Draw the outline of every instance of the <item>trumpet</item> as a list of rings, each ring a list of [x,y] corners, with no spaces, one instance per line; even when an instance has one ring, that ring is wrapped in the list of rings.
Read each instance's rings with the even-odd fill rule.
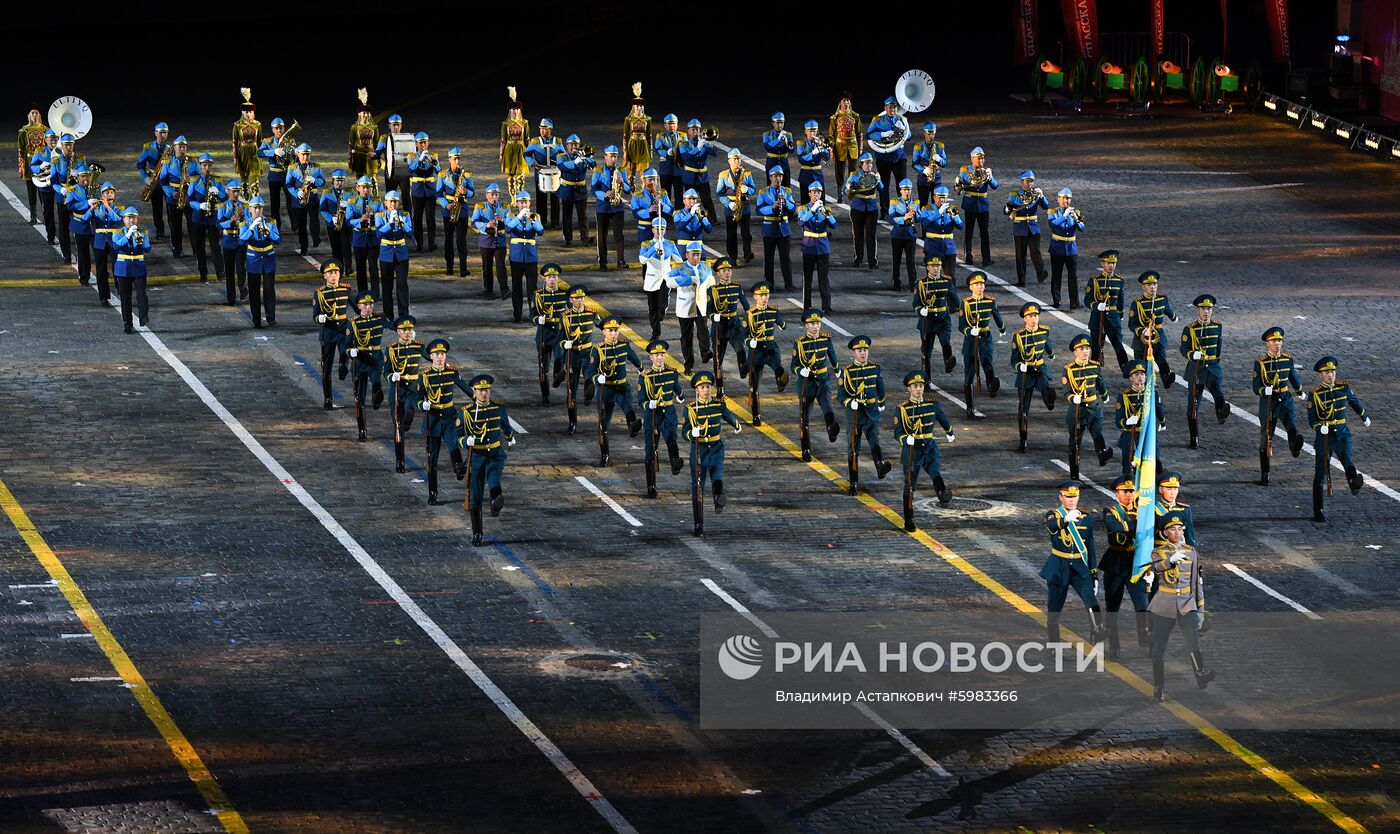
[[[706,141],[715,142],[719,137],[719,132],[717,128],[713,126],[709,126],[704,128],[701,135]]]
[[[1075,223],[1080,223],[1084,222],[1084,215],[1080,209],[1071,205],[1066,211]]]

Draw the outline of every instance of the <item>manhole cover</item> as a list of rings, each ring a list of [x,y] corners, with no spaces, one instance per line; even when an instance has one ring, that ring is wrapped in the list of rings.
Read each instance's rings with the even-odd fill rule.
[[[976,515],[984,517],[1008,517],[1017,514],[1017,508],[1010,503],[971,498],[961,498],[955,496],[947,508],[940,506],[936,498],[931,497],[919,500],[915,505],[920,511],[937,514],[950,515]]]
[[[642,668],[643,664],[638,657],[618,652],[598,651],[587,652],[582,651],[553,654],[544,658],[539,662],[540,669],[547,673],[563,677],[608,678],[628,675]]]
[[[954,498],[946,509],[953,511],[972,512],[980,512],[990,510],[992,506],[991,502],[975,499],[968,499]]]

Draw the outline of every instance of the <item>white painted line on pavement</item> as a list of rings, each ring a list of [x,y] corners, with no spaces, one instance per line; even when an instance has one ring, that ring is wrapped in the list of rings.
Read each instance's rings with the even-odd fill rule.
[[[83,633],[64,633],[60,634],[61,639],[95,639],[95,635],[89,632]]]
[[[597,487],[584,476],[576,476],[577,481],[619,515],[633,527],[640,527],[644,525],[613,499]]]
[[[1038,570],[1016,554],[1012,548],[1005,547],[999,542],[974,530],[964,528],[956,531],[957,534],[971,541],[979,548],[988,553],[1000,558],[1018,572],[1027,577],[1039,583],[1042,578]]]
[[[1286,563],[1311,573],[1321,580],[1351,595],[1369,595],[1370,592],[1320,566],[1313,560],[1294,548],[1263,535],[1255,536],[1259,542],[1280,556]]]
[[[855,703],[855,709],[878,726],[894,740],[912,754],[926,767],[941,777],[951,779],[953,775],[905,735],[863,703]],[[706,577],[702,581],[705,586],[758,628],[770,639],[777,639],[779,634],[714,582]]]
[[[93,676],[89,677],[70,677],[70,682],[119,682],[123,680],[120,676]]]
[[[553,765],[618,834],[635,834],[636,830],[572,762],[563,751],[548,738],[490,678],[403,589],[299,482],[269,453],[165,344],[147,328],[138,328],[139,332],[150,346],[302,506],[306,508],[351,556],[474,684]],[[0,191],[23,218],[25,210],[9,187],[0,181]],[[36,231],[42,236],[44,231],[36,226]],[[93,637],[90,633],[73,637]]]
[[[48,589],[57,590],[58,588],[56,581],[50,581],[50,582],[34,584],[12,584],[8,586],[11,589]]]
[[[1231,563],[1224,563],[1223,567],[1247,582],[1257,587],[1270,596],[1284,603],[1294,609],[1302,613],[1310,619],[1321,620],[1321,617],[1295,601],[1272,588]]]
[[[834,331],[851,339],[855,335],[842,328],[827,317],[823,317],[822,323]],[[803,308],[802,300],[796,298],[788,297],[788,301],[799,308]]]

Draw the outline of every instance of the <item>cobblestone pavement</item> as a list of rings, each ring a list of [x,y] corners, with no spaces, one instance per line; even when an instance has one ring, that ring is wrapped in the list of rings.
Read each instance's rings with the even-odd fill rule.
[[[152,286],[152,333],[295,484],[276,477],[143,336],[128,336],[16,211],[0,205],[0,344],[5,360],[0,477],[163,703],[250,829],[257,831],[604,831],[610,823],[460,667],[294,492],[303,489],[637,831],[1263,831],[1400,830],[1394,732],[1232,732],[1233,740],[1268,763],[1257,768],[1195,728],[1146,733],[1127,715],[1096,731],[920,731],[738,732],[700,729],[698,615],[728,608],[703,579],[756,612],[1008,607],[986,584],[1043,605],[1041,514],[1065,474],[1062,412],[1034,412],[1030,453],[1015,455],[1015,398],[978,399],[979,421],[950,406],[958,440],[943,449],[944,471],[958,496],[991,502],[990,512],[943,511],[922,502],[919,521],[938,546],[900,532],[878,509],[900,504],[897,478],[869,483],[864,501],[846,495],[820,468],[844,472],[843,445],[817,440],[813,466],[795,457],[795,397],[764,391],[769,428],[728,439],[730,507],[692,539],[686,480],[663,475],[661,501],[646,501],[639,442],[613,429],[613,464],[600,469],[587,408],[579,435],[567,436],[562,406],[539,407],[529,328],[510,323],[509,302],[480,300],[478,263],[467,280],[442,278],[441,252],[415,255],[412,299],[421,337],[450,337],[456,364],[497,375],[497,393],[524,430],[506,468],[507,507],[480,550],[469,547],[459,483],[444,478],[445,506],[427,506],[421,439],[409,438],[410,473],[394,475],[386,409],[372,413],[372,443],[356,444],[349,386],[335,382],[340,410],[322,411],[308,279],[281,284],[278,327],[255,332],[244,309],[222,306],[222,287],[189,282],[194,260],[156,250],[153,273],[184,278]],[[1400,248],[1397,170],[1260,117],[1075,120],[997,106],[981,114],[938,114],[952,166],[980,143],[1008,195],[1017,171],[1033,166],[1047,193],[1069,184],[1087,215],[1081,281],[1094,272],[1093,252],[1118,247],[1125,276],[1157,268],[1184,324],[1196,293],[1215,293],[1226,326],[1226,397],[1251,412],[1247,366],[1265,326],[1283,324],[1301,366],[1333,352],[1375,421],[1356,430],[1356,460],[1375,483],[1354,498],[1338,485],[1325,525],[1308,522],[1312,456],[1276,456],[1273,487],[1255,487],[1258,428],[1236,412],[1223,426],[1206,421],[1200,450],[1185,449],[1183,389],[1168,392],[1163,462],[1184,473],[1217,610],[1333,612],[1394,606],[1400,508],[1395,414],[1400,404],[1384,345],[1396,344],[1394,258]],[[14,527],[0,527],[6,728],[0,742],[0,830],[218,831],[195,786]],[[889,384],[917,359],[907,294],[891,292],[884,230],[878,271],[851,270],[848,215],[837,211],[834,327],[872,336]],[[499,113],[415,115],[409,129],[430,129],[436,150],[462,145],[479,190],[490,180]],[[584,272],[593,250],[563,249],[554,231],[541,249],[627,323],[645,323],[638,271]],[[92,137],[89,157],[106,163],[124,194],[139,187],[129,169],[146,124],[113,119]],[[1009,232],[994,200],[992,288],[1009,325],[1026,296],[1049,303],[1045,284],[1016,293]],[[547,116],[599,147],[615,140],[616,118],[572,117],[563,107]],[[763,119],[716,113],[723,140],[753,154]],[[226,123],[171,124],[199,150],[222,151]],[[301,115],[313,146],[337,149],[345,118]],[[1066,315],[1046,318],[1061,354],[1077,328]],[[1213,692],[1247,694],[1223,656]],[[1272,766],[1320,799],[1311,806],[1263,772]],[[313,272],[284,244],[282,272]],[[597,499],[579,479],[610,495],[639,527]],[[1147,676],[1146,658],[1133,646],[1124,663]],[[962,369],[934,381],[957,397]],[[1084,474],[1108,485],[1117,461]],[[739,271],[745,285],[762,277],[758,261]],[[998,369],[1008,362],[1009,337],[997,342]],[[790,292],[774,295],[784,312],[797,312]],[[566,663],[580,654],[617,662]]]

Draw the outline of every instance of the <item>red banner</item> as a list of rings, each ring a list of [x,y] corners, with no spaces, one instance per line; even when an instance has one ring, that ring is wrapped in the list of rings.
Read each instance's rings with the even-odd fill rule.
[[[1369,81],[1379,85],[1381,116],[1400,121],[1400,11],[1383,3],[1369,3],[1362,6],[1361,32],[1353,31],[1350,44],[1353,54],[1360,54],[1363,65],[1369,64]]]
[[[1153,51],[1151,56],[1154,61],[1164,53],[1165,26],[1164,19],[1164,0],[1150,0],[1151,6],[1150,11],[1152,34]]]
[[[1038,0],[1016,0],[1014,12],[1015,18],[1013,23],[1015,35],[1013,63],[1019,65],[1032,63],[1039,54],[1039,45],[1037,41],[1038,29]]]
[[[1291,58],[1291,48],[1287,0],[1265,0],[1265,4],[1269,26],[1272,50],[1275,60],[1281,62],[1289,62]]]
[[[1096,0],[1060,0],[1068,37],[1076,54],[1083,56],[1090,66],[1096,64],[1098,56],[1098,43]]]

